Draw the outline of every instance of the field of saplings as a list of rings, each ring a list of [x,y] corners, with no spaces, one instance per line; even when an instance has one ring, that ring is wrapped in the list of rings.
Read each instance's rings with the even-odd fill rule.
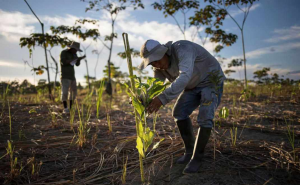
[[[300,41],[300,0],[280,1],[237,0],[72,0],[66,1],[0,0],[0,184],[63,185],[67,184],[86,185],[126,185],[300,185]]]
[[[0,138],[0,183],[10,184],[142,184],[142,180],[147,184],[298,184],[300,180],[299,148],[300,128],[300,107],[299,86],[291,85],[259,85],[251,86],[247,92],[243,91],[243,85],[236,82],[225,82],[223,99],[215,116],[213,133],[206,148],[206,152],[199,172],[194,175],[182,175],[185,165],[175,164],[176,159],[184,153],[184,146],[172,115],[173,102],[163,107],[155,114],[149,115],[145,112],[145,108],[133,97],[132,104],[128,104],[132,92],[128,85],[118,84],[114,90],[113,98],[104,92],[104,83],[101,83],[99,88],[83,89],[79,91],[79,96],[70,112],[64,115],[60,101],[49,100],[47,94],[40,91],[36,94],[13,94],[12,87],[8,87],[1,97]],[[142,94],[145,88],[152,86],[152,90],[146,92],[149,98],[165,88],[162,82],[150,78],[144,83],[138,84],[140,79],[136,78],[136,91]],[[198,111],[196,109],[191,116],[195,134],[198,127],[196,120]]]

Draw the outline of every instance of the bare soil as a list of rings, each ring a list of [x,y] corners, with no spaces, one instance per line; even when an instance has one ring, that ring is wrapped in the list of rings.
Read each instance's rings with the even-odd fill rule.
[[[258,97],[247,102],[238,102],[233,106],[232,94],[225,94],[219,109],[225,106],[231,111],[228,119],[218,119],[216,114],[216,131],[211,137],[200,170],[197,174],[187,175],[182,174],[185,165],[179,165],[175,163],[176,159],[183,154],[184,150],[178,130],[172,117],[172,107],[173,103],[160,110],[156,128],[156,135],[154,143],[164,138],[157,149],[151,150],[151,146],[144,161],[146,184],[275,184],[300,184],[300,166],[299,162],[300,140],[300,98],[293,99],[281,97],[270,98]],[[46,101],[40,104],[11,102],[10,110],[12,115],[12,137],[14,149],[14,155],[18,161],[15,169],[20,169],[22,164],[22,171],[14,177],[10,176],[10,157],[6,155],[7,141],[10,137],[8,107],[4,107],[0,127],[0,183],[17,184],[122,184],[121,177],[124,164],[128,156],[127,167],[126,184],[141,184],[140,177],[138,155],[135,141],[136,137],[135,120],[126,95],[117,95],[114,99],[112,110],[110,114],[113,132],[108,131],[105,107],[102,107],[100,117],[96,118],[96,110],[93,110],[89,124],[90,128],[87,144],[82,148],[77,147],[75,133],[77,134],[78,114],[76,114],[74,123],[75,129],[71,130],[69,121],[70,116],[62,113],[62,105]],[[288,138],[287,125],[294,129],[295,141],[295,157]],[[237,139],[235,148],[231,143],[230,128],[237,126]],[[196,133],[198,126],[195,120],[199,111],[195,110],[191,117],[194,123],[194,132]],[[51,114],[56,114],[56,121],[52,121]],[[147,119],[152,127],[152,117]],[[37,113],[28,113],[34,109]]]

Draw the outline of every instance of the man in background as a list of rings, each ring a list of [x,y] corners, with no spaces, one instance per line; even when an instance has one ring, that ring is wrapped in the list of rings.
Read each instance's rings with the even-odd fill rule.
[[[77,87],[75,75],[74,65],[79,66],[80,64],[80,60],[81,60],[86,57],[85,56],[79,57],[76,55],[77,51],[82,52],[80,48],[80,44],[76,42],[72,42],[70,46],[66,49],[62,51],[60,55],[61,73],[61,97],[63,104],[64,108],[63,113],[69,113],[69,110],[67,106],[67,99],[69,99],[69,108],[71,109],[73,101],[76,97],[77,93]]]

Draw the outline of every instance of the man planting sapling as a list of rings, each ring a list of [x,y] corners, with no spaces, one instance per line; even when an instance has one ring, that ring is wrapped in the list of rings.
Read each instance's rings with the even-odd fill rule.
[[[188,164],[183,172],[184,174],[195,173],[199,170],[205,147],[209,139],[213,124],[214,114],[220,102],[223,90],[223,82],[225,77],[218,61],[206,50],[201,46],[192,42],[184,40],[173,43],[171,41],[163,45],[154,40],[147,40],[141,48],[140,54],[143,59],[139,69],[143,69],[149,65],[153,65],[154,77],[158,78],[162,80],[168,79],[172,84],[161,93],[161,94],[154,98],[147,108],[148,113],[152,113],[158,111],[161,106],[167,104],[177,97],[177,100],[172,113],[179,130],[185,146],[185,154],[177,160],[177,164]],[[198,133],[196,139],[194,137],[192,123],[189,115],[199,106],[199,113],[197,119],[199,126]],[[218,84],[211,82],[212,74],[217,74],[219,80]]]

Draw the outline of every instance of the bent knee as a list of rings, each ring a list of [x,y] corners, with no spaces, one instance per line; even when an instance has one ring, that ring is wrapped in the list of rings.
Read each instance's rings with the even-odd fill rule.
[[[214,123],[213,120],[198,120],[198,123],[200,127],[207,128],[212,128]]]

